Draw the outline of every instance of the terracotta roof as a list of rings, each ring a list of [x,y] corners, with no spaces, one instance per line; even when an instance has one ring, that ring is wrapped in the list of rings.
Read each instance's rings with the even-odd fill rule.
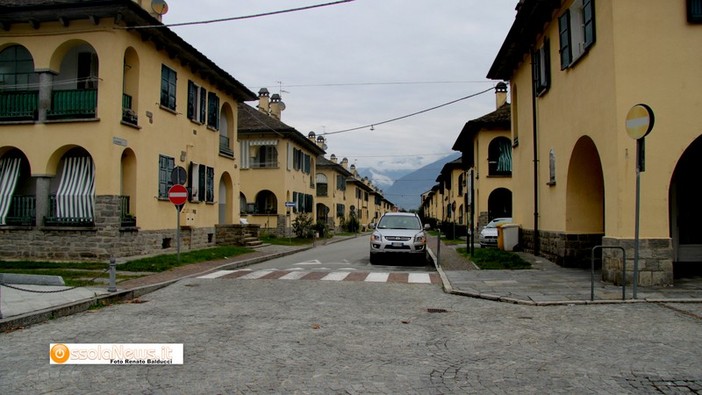
[[[509,103],[504,103],[500,108],[493,112],[476,119],[467,122],[460,133],[455,142],[452,149],[456,151],[463,151],[468,147],[472,146],[472,142],[475,134],[484,129],[501,130],[510,130],[511,126],[511,107]]]
[[[132,0],[0,0],[0,33],[1,37],[5,31],[10,31],[13,25],[25,25],[32,24],[40,27],[42,23],[61,21],[69,26],[71,21],[92,18],[98,23],[101,18],[118,19],[125,27],[144,26],[158,26],[153,28],[127,30],[140,35],[142,40],[152,42],[156,47],[166,52],[171,58],[176,59],[182,64],[187,64],[192,70],[224,92],[241,101],[257,100],[257,96],[233,77],[152,16],[144,9]]]
[[[291,139],[310,151],[316,156],[322,155],[326,152],[320,147],[294,128],[273,117],[266,114],[244,103],[240,103],[238,107],[238,133],[240,138],[249,135],[260,134],[264,133],[277,135],[281,137]]]
[[[503,80],[507,81],[511,79],[514,72],[522,61],[524,54],[529,53],[531,47],[534,43],[537,37],[543,30],[546,23],[550,22],[553,17],[553,13],[559,9],[561,5],[562,0],[524,0],[519,7],[514,22],[487,75],[488,79]]]

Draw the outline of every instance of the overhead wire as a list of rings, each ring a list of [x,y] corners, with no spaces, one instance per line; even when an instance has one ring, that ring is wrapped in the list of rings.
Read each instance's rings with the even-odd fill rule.
[[[372,129],[377,126],[393,122],[404,119],[438,109],[464,100],[475,97],[493,90],[495,87],[491,87],[482,91],[469,95],[432,107],[422,110],[405,115],[386,120],[385,121],[372,123],[357,127],[341,130],[330,132],[325,132],[319,135],[330,135],[344,133],[358,130],[371,128]]]

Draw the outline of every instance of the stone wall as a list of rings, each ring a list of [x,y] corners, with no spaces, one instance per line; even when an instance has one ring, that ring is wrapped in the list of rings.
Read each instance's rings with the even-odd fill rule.
[[[216,237],[216,245],[225,245],[229,246],[234,245],[244,245],[244,238],[249,236],[258,238],[260,232],[261,226],[256,224],[249,224],[245,225],[237,224],[224,224],[220,225],[215,225]]]
[[[673,247],[671,239],[639,239],[638,286],[666,286],[673,285],[674,280],[673,269]],[[623,281],[623,262],[621,250],[609,249],[603,251],[603,257],[602,276],[604,281],[612,282],[620,286],[624,280],[628,284],[633,284],[634,272],[635,244],[633,239],[621,239],[606,237],[602,239],[604,245],[623,247],[626,253],[626,277]]]
[[[594,246],[602,244],[602,234],[568,234],[560,232],[555,232],[539,231],[539,255],[540,255],[561,266],[568,267],[576,267],[587,268],[591,267],[592,249]],[[519,245],[524,251],[533,253],[535,251],[534,230],[520,229],[520,241]]]
[[[95,203],[95,226],[86,227],[42,226],[42,220],[38,218],[39,226],[0,227],[0,259],[96,261],[109,261],[109,257],[123,258],[135,256],[173,253],[177,252],[176,229],[142,231],[137,228],[121,228],[120,223],[119,196],[97,196]],[[191,227],[181,227],[181,251],[200,249],[214,246],[216,241],[214,227],[195,228]]]

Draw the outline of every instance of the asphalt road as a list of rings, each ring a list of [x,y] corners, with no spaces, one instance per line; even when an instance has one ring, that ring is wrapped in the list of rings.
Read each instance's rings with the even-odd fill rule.
[[[3,394],[28,393],[312,393],[327,394],[346,393],[521,393],[700,393],[702,389],[702,322],[697,318],[668,307],[652,304],[595,305],[540,307],[506,304],[445,294],[438,285],[350,282],[219,279],[187,279],[141,298],[143,303],[121,304],[58,319],[10,333],[0,334],[0,389]],[[49,346],[49,342],[82,343],[183,343],[184,365],[164,366],[123,366],[49,365]]]

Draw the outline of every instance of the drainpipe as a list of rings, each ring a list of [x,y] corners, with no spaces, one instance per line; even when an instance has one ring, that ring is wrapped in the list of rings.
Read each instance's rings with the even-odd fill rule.
[[[534,255],[539,255],[540,251],[539,222],[538,177],[538,152],[537,139],[538,135],[537,128],[537,107],[536,102],[537,98],[535,88],[536,81],[535,76],[534,47],[531,50],[531,66],[532,82],[531,86],[532,112],[532,119],[533,123],[532,127],[533,135],[532,139],[533,145],[533,167],[534,177],[533,181],[534,219]]]

